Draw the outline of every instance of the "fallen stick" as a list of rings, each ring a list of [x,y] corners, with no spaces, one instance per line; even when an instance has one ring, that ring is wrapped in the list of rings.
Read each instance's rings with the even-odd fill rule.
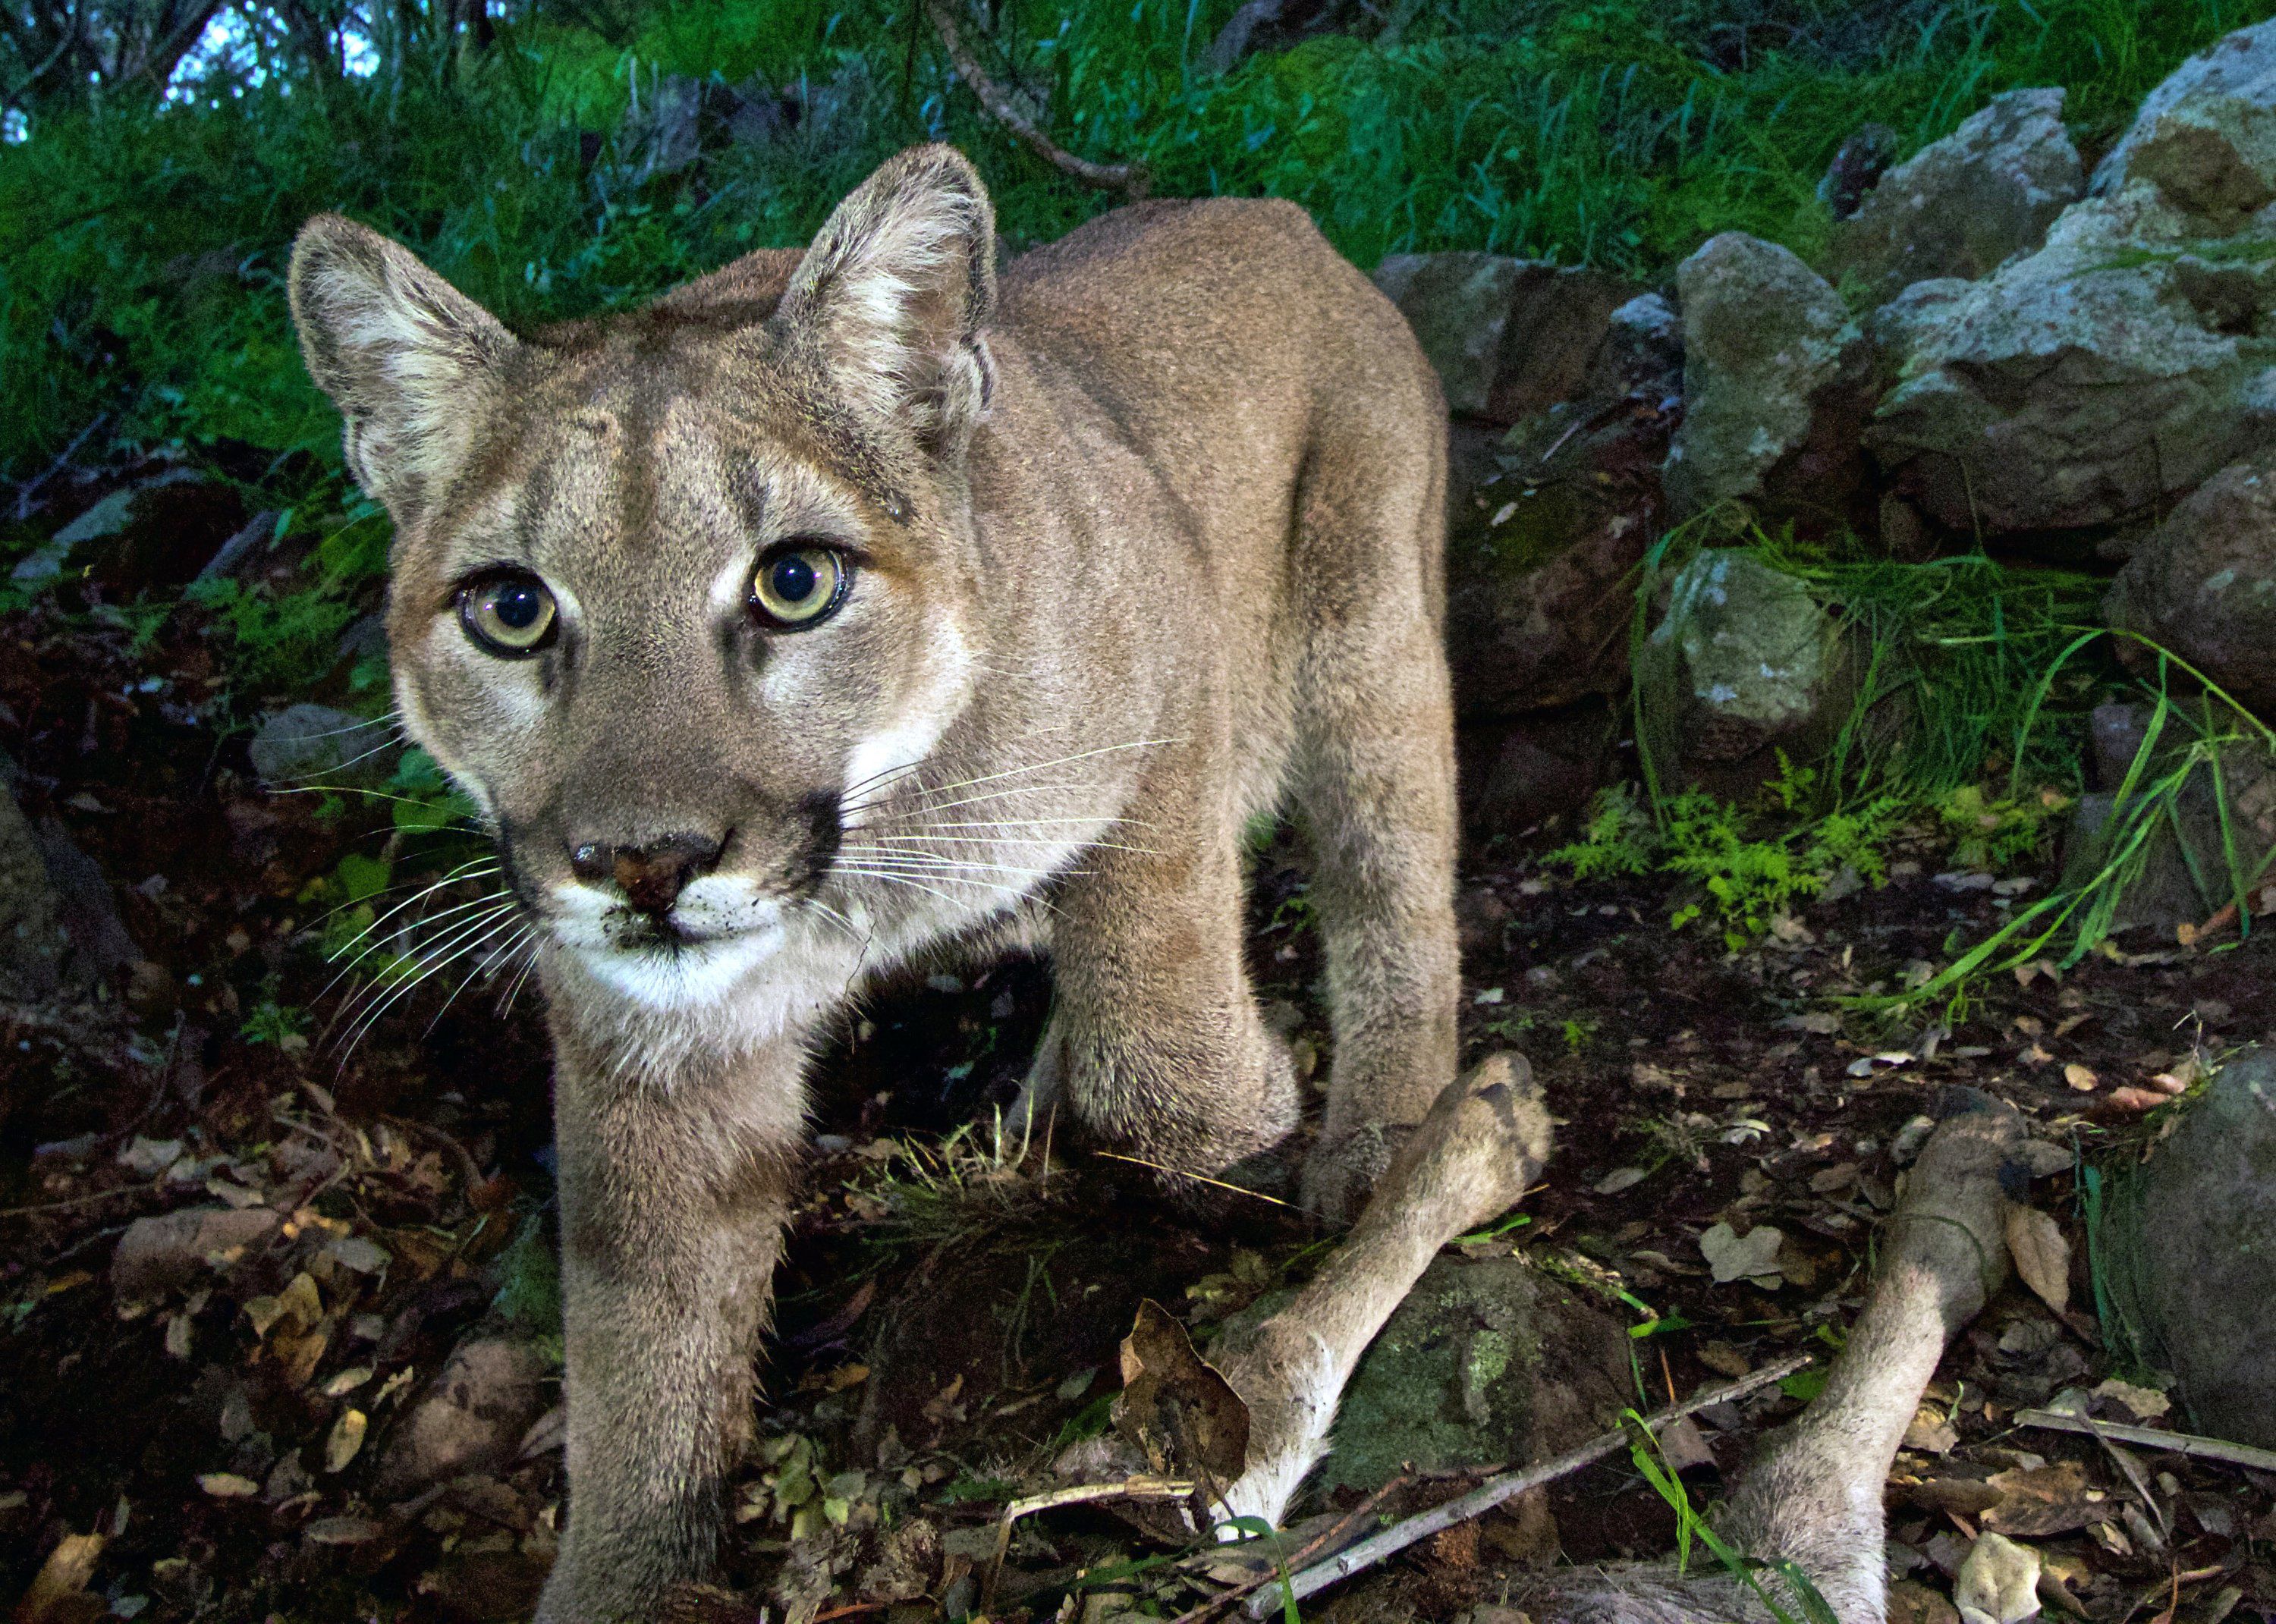
[[[2034,1409],[2017,1413],[2013,1418],[2015,1425],[2072,1432],[2142,1447],[2263,1471],[2276,1472],[2276,1452],[2207,1437],[2097,1420],[2060,1412]]]
[[[1118,1482],[1073,1485],[1008,1502],[999,1517],[994,1553],[984,1576],[981,1597],[983,1612],[992,1604],[993,1594],[1005,1561],[1013,1525],[1020,1519],[1033,1513],[1065,1506],[1114,1499],[1181,1499],[1192,1494],[1197,1485],[1193,1481],[1148,1476],[1135,1476]]]
[[[1121,192],[1134,202],[1146,196],[1151,177],[1142,163],[1100,164],[1080,157],[1058,146],[1015,107],[1005,94],[964,48],[948,0],[925,0],[924,11],[941,38],[958,75],[965,80],[987,112],[1034,152],[1064,173],[1089,186]]]
[[[1603,1435],[1547,1461],[1493,1478],[1468,1493],[1407,1519],[1333,1557],[1252,1594],[1244,1609],[1250,1620],[1260,1620],[1383,1560],[1447,1528],[1476,1516],[1531,1488],[1555,1480],[1619,1452],[1631,1443],[1631,1433],[1624,1428]],[[1812,1362],[1809,1354],[1799,1354],[1774,1362],[1736,1381],[1704,1392],[1643,1419],[1642,1425],[1649,1432],[1711,1405],[1737,1400],[1797,1371]]]

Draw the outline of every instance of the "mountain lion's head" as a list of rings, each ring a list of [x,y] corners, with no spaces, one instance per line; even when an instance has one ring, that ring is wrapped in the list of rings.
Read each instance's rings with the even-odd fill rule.
[[[901,154],[845,201],[807,254],[757,254],[640,311],[519,338],[397,244],[335,215],[312,219],[298,237],[290,277],[291,303],[310,372],[344,413],[349,467],[396,523],[388,631],[405,726],[474,799],[495,828],[516,895],[551,938],[606,983],[654,1008],[687,1008],[712,1001],[815,922],[842,831],[863,801],[933,747],[970,694],[972,605],[989,588],[974,552],[961,465],[994,378],[982,332],[993,300],[993,216],[979,178],[960,155],[937,146]]]

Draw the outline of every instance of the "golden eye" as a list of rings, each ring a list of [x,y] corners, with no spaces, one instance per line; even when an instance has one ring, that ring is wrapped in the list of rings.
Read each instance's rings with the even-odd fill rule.
[[[474,642],[486,652],[501,658],[527,657],[550,645],[558,634],[558,616],[554,596],[535,576],[520,571],[489,574],[462,588],[457,597],[461,625]]]
[[[762,560],[752,577],[750,600],[754,611],[779,629],[800,629],[820,622],[839,605],[850,583],[852,570],[842,554],[832,547],[808,546],[776,551]]]

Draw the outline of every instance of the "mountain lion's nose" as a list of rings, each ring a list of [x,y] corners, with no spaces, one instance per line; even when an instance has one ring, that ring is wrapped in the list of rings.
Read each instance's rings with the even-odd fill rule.
[[[720,859],[724,843],[694,834],[674,835],[641,847],[583,842],[572,849],[572,869],[580,879],[595,884],[613,880],[636,909],[660,919],[670,912],[688,881],[712,869]]]

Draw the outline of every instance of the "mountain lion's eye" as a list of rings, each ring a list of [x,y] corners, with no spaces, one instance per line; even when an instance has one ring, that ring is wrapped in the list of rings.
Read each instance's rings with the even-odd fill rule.
[[[843,554],[832,548],[806,545],[777,551],[762,559],[752,578],[750,599],[752,609],[764,620],[779,629],[800,629],[818,623],[837,608],[850,584],[852,572]]]
[[[486,652],[501,658],[519,658],[535,654],[551,644],[558,632],[558,616],[553,595],[534,576],[519,571],[485,576],[460,588],[457,601],[460,623],[473,641]]]

